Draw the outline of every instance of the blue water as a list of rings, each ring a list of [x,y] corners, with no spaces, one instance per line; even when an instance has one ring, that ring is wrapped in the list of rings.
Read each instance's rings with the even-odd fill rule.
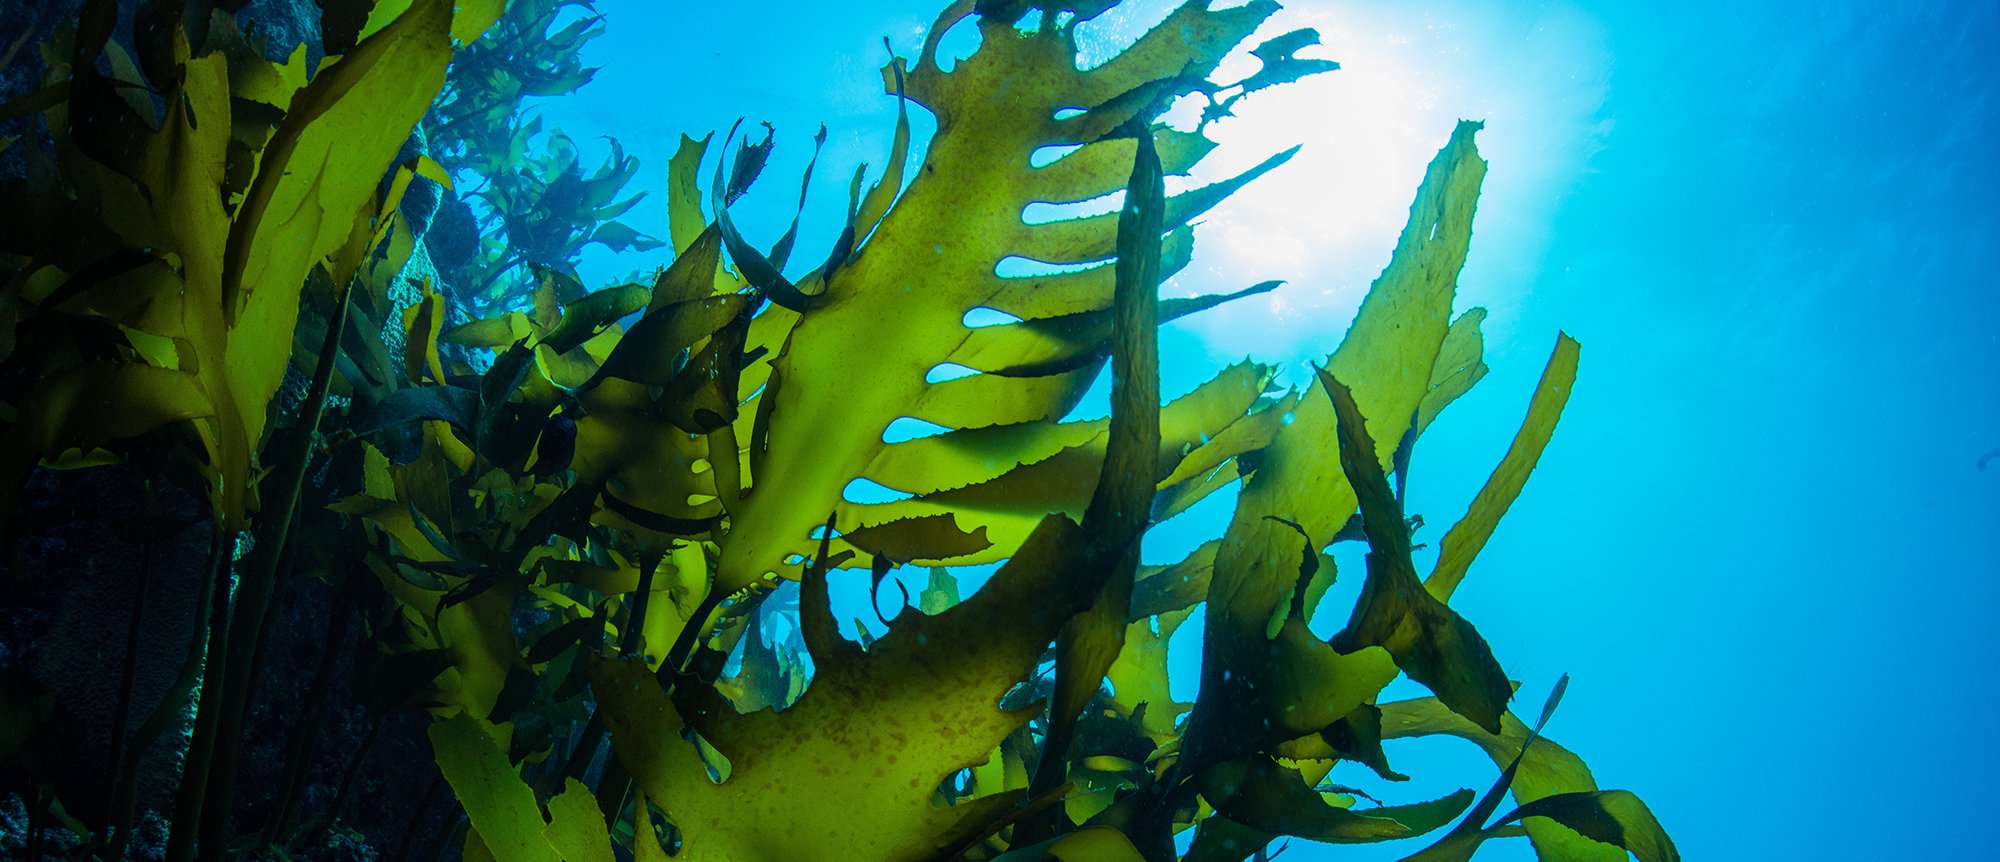
[[[1427,435],[1412,472],[1412,509],[1429,514],[1433,543],[1499,458],[1559,327],[1584,342],[1583,377],[1548,455],[1453,603],[1481,628],[1532,703],[1565,671],[1576,678],[1548,733],[1588,759],[1601,785],[1639,791],[1692,859],[1967,859],[1992,804],[1996,579],[2000,581],[2000,463],[1980,471],[1979,456],[2000,446],[2000,291],[1995,288],[2000,16],[1995,3],[1511,3],[1299,0],[1272,31],[1315,23],[1344,69],[1245,106],[1241,128],[1217,127],[1219,166],[1246,164],[1297,141],[1308,149],[1198,233],[1195,265],[1169,291],[1230,289],[1271,277],[1292,280],[1280,293],[1169,330],[1167,388],[1179,392],[1245,352],[1288,367],[1331,349],[1389,247],[1423,165],[1460,115],[1488,121],[1480,143],[1492,165],[1460,303],[1488,305],[1488,379]],[[658,189],[677,134],[727,129],[740,115],[776,124],[780,144],[769,177],[797,176],[819,122],[831,133],[801,249],[826,246],[851,165],[886,153],[895,102],[879,93],[882,38],[906,56],[918,46],[930,4],[674,3],[598,0],[609,32],[592,45],[598,80],[546,112],[578,140],[613,135],[648,161],[640,182]],[[1404,799],[1490,784],[1494,768],[1469,746],[1446,740],[1391,744],[1391,759],[1419,780],[1384,791]],[[768,244],[789,217],[790,182],[771,179],[736,210],[746,232]],[[1228,504],[1218,501],[1156,531],[1147,555],[1166,560],[1218,529]],[[1099,28],[1106,46],[1137,33],[1165,7],[1148,2]],[[1393,859],[1412,849],[1299,847],[1288,859]],[[589,258],[593,285],[663,261]],[[633,223],[664,235],[665,206],[643,206]],[[1519,842],[1493,844],[1481,859],[1532,859]],[[1191,677],[1198,645],[1175,643]]]

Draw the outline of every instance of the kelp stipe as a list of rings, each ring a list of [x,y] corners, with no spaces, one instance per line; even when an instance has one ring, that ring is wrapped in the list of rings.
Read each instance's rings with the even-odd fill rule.
[[[882,81],[904,110],[880,177],[854,173],[840,236],[829,249],[797,249],[795,225],[766,250],[733,223],[729,208],[760,179],[773,138],[683,139],[668,165],[672,263],[650,281],[586,293],[556,265],[585,241],[643,245],[616,222],[629,156],[587,180],[565,154],[500,198],[510,244],[467,270],[489,315],[455,324],[447,297],[422,284],[406,310],[389,293],[416,243],[394,212],[409,185],[447,170],[396,152],[441,86],[453,34],[468,42],[503,10],[418,1],[364,14],[346,55],[311,78],[271,65],[298,95],[232,188],[227,133],[191,120],[228,101],[236,68],[182,48],[183,96],[122,171],[101,160],[120,151],[66,121],[91,81],[43,94],[71,182],[41,188],[58,212],[179,198],[120,189],[188,180],[188,152],[224,201],[205,223],[133,209],[137,219],[10,248],[15,320],[68,323],[16,352],[9,434],[26,457],[81,467],[192,429],[221,538],[247,526],[253,539],[231,604],[229,555],[217,551],[201,708],[168,850],[177,857],[293,847],[297,770],[263,825],[233,823],[234,733],[253,694],[268,613],[288,564],[334,584],[367,621],[356,686],[377,707],[428,711],[430,751],[464,817],[432,835],[406,829],[398,843],[499,860],[700,859],[1248,859],[1281,835],[1337,843],[1409,839],[1451,827],[1412,860],[1468,859],[1483,840],[1526,834],[1545,859],[1679,858],[1637,796],[1599,789],[1576,756],[1539,737],[1561,688],[1530,729],[1507,708],[1515,689],[1488,643],[1447,603],[1547,445],[1577,373],[1578,344],[1561,336],[1513,445],[1423,578],[1415,568],[1401,485],[1420,434],[1483,375],[1479,309],[1453,314],[1485,165],[1464,122],[1429,166],[1394,255],[1343,340],[1305,391],[1272,392],[1270,370],[1246,362],[1160,407],[1157,325],[1255,291],[1162,302],[1157,287],[1192,255],[1191,220],[1292,155],[1281,151],[1243,175],[1168,197],[1163,177],[1187,172],[1213,144],[1158,120],[1177,96],[1205,96],[1204,126],[1245,95],[1333,67],[1294,56],[1317,38],[1301,30],[1258,45],[1259,72],[1228,84],[1205,79],[1277,7],[1185,5],[1113,61],[1079,71],[1074,28],[1115,4],[956,3],[937,20],[918,57],[885,66]],[[1473,740],[1503,769],[1493,789],[1390,804],[1324,781],[1340,759],[1398,781],[1382,740],[1440,734]],[[265,250],[264,213],[298,211],[300,172],[280,170],[373,85],[410,110],[368,117],[369,161],[343,165],[313,245]],[[869,577],[872,594],[900,564],[939,566],[917,603],[868,644],[843,638],[828,595],[832,579]],[[1140,567],[1136,545],[1147,528],[1240,481],[1228,531],[1176,565]],[[468,135],[519,145],[526,131],[461,88],[443,98],[440,156],[475,159]],[[1345,629],[1322,641],[1307,626],[1336,574],[1329,545],[1366,541],[1368,570]],[[1205,601],[1202,687],[1191,705],[1169,697],[1165,641]],[[228,296],[266,297],[312,284],[298,324],[281,314],[234,344]],[[290,430],[264,447],[263,413],[287,364],[312,372]],[[1119,213],[1028,225],[1028,204],[1090,200],[1123,189]],[[1107,364],[1114,384],[1108,420],[1061,422]],[[946,72],[934,57],[943,32],[972,17],[981,48]],[[504,13],[508,33],[547,33],[558,5],[519,2]],[[184,335],[130,309],[135,294],[207,320]],[[910,164],[910,102],[939,118],[922,163]],[[1009,257],[1088,267],[1029,278],[996,275]],[[944,567],[997,562],[1000,570],[967,597]],[[556,183],[593,189],[573,213],[540,208]],[[213,259],[215,310],[178,289]],[[1427,686],[1433,699],[1378,702],[1398,674]],[[589,76],[572,58],[533,62],[565,87]],[[853,502],[843,491],[860,479],[903,493],[889,502]],[[521,261],[535,262],[524,309],[503,307]],[[882,431],[905,416],[944,430],[891,443]],[[242,382],[257,383],[224,414],[208,389]],[[85,25],[71,55],[93,59],[106,43]],[[424,73],[416,96],[369,73]],[[1058,144],[1079,148],[1039,168],[1031,154]],[[981,307],[1014,321],[968,328]],[[932,382],[942,365],[974,373]]]
[[[293,510],[346,317],[348,296],[358,279],[379,294],[408,253],[409,235],[394,213],[414,174],[443,178],[425,158],[409,159],[393,172],[400,149],[442,83],[455,39],[476,38],[502,4],[407,3],[368,22],[349,51],[308,73],[303,45],[284,64],[267,61],[239,39],[228,16],[171,4],[148,6],[135,25],[137,58],[111,39],[119,10],[110,2],[95,0],[43,50],[47,74],[40,88],[8,106],[7,114],[40,109],[53,153],[30,141],[28,176],[13,181],[7,244],[9,421],[5,429],[4,505],[11,513],[23,478],[39,459],[61,468],[107,463],[118,458],[106,445],[162,463],[158,448],[196,451],[193,470],[162,471],[205,495],[217,531],[189,666],[138,734],[143,743],[196,691],[200,692],[167,854],[191,859],[198,827],[211,854],[224,842],[239,727],[254,685]],[[312,397],[282,454],[264,447],[271,404],[294,360],[315,370]],[[318,314],[325,337],[318,350],[294,354],[301,308],[330,295],[334,306]],[[112,827],[88,838],[122,849],[133,821],[127,803],[116,800]],[[231,547],[251,547],[260,539],[233,581]],[[117,770],[128,774],[145,751],[137,744]]]

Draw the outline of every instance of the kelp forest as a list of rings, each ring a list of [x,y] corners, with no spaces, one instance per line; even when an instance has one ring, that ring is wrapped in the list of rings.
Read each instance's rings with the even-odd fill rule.
[[[1542,860],[1674,862],[1678,851],[1623,774],[1602,785],[1575,753],[1542,736],[1568,681],[1524,685],[1451,601],[1550,442],[1578,371],[1579,343],[1557,332],[1508,449],[1419,570],[1404,489],[1425,431],[1483,376],[1481,309],[1454,306],[1486,167],[1469,121],[1439,141],[1388,264],[1303,385],[1278,386],[1274,368],[1244,361],[1162,404],[1159,325],[1280,286],[1161,300],[1159,286],[1197,256],[1197,218],[1293,155],[1279,150],[1240,176],[1165,192],[1215,147],[1203,130],[1243,100],[1337,66],[1296,55],[1319,39],[1305,29],[1254,44],[1255,74],[1223,82],[1210,76],[1278,7],[1190,0],[1109,62],[1081,69],[1075,30],[1118,0],[955,0],[914,56],[887,56],[879,84],[902,116],[879,160],[773,176],[772,148],[826,137],[749,122],[670,140],[616,141],[601,165],[529,109],[590,84],[583,48],[615,22],[584,0],[6,0],[0,13],[0,350],[0,857],[33,860],[910,860],[1232,862],[1394,841],[1409,862],[1472,860],[1487,843],[1529,845]],[[744,196],[798,196],[816,170],[852,176],[831,245],[738,229],[730,210]],[[1456,736],[1493,762],[1440,799],[1408,794],[1384,741]],[[1140,538],[1214,493],[1235,498],[1227,528],[1178,563],[1141,564]],[[583,284],[576,261],[588,248],[673,255],[629,284]],[[1199,697],[1176,701],[1166,643],[1192,619],[1200,625]],[[860,589],[892,618],[881,636],[854,638],[829,596]],[[1115,212],[1030,224],[1026,207],[1122,193]],[[979,50],[947,68],[937,58],[942,33],[976,25]],[[671,230],[652,237],[620,220],[639,207],[664,208]],[[1108,373],[1109,417],[1065,418]],[[1191,131],[1159,120],[1188,97],[1206,106]],[[942,432],[892,441],[884,428],[908,416]],[[996,273],[1016,256],[1060,268],[1031,278]],[[1337,571],[1332,546],[1365,546],[1364,570]],[[1321,602],[1338,577],[1361,586],[1351,607]],[[860,479],[901,493],[860,503],[843,491]],[[896,595],[901,567],[928,571],[928,588]],[[1365,767],[1359,787],[1328,778],[1341,760]],[[667,193],[636,191],[642,158]],[[911,129],[917,111],[937,121],[927,145]],[[1385,698],[1400,676],[1430,696]],[[967,325],[980,308],[1007,316],[1003,325]],[[1322,639],[1311,620],[1346,621]]]

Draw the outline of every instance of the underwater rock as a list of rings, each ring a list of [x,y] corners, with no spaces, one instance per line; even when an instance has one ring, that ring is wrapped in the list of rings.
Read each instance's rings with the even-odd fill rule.
[[[478,250],[479,226],[469,204],[452,191],[440,189],[439,201],[423,243],[433,263],[442,271],[456,270],[472,259]]]
[[[331,805],[339,783],[357,753],[364,755],[342,806],[340,822],[297,850],[294,859],[357,862],[387,856],[415,816],[421,822],[417,834],[427,837],[451,826],[445,817],[454,813],[436,799],[425,811],[424,800],[431,774],[426,715],[401,710],[384,717],[362,706],[362,697],[354,689],[353,641],[363,635],[331,589],[314,578],[293,577],[289,598],[272,625],[266,674],[261,675],[245,724],[235,823],[239,830],[262,829],[282,801],[288,749],[294,742],[302,704],[307,700],[329,643],[328,620],[343,619],[351,627],[337,648],[325,682],[330,686],[324,714],[316,731],[294,822],[302,824]],[[364,753],[360,748],[372,731],[377,735]]]
[[[251,44],[259,46],[266,57],[275,62],[284,62],[300,44],[306,45],[306,60],[309,67],[316,67],[325,55],[321,42],[321,12],[314,0],[249,0],[238,13],[237,22],[245,37]]]
[[[451,296],[442,283],[440,269],[431,258],[427,238],[444,199],[452,195],[440,184],[421,175],[411,179],[398,210],[413,235],[414,243],[409,258],[390,286],[387,295],[393,311],[385,316],[380,334],[383,343],[393,356],[400,354],[405,343],[401,312],[422,299],[424,286]],[[430,154],[430,146],[420,123],[413,130],[396,157],[399,165]],[[464,322],[465,313],[455,302],[447,302],[448,323]],[[448,320],[455,310],[460,320]]]
[[[83,0],[6,0],[6,16],[0,19],[0,103],[25,95],[40,83],[44,69],[35,46],[46,40],[58,22],[73,20]],[[17,134],[31,138],[46,147],[50,141],[45,128],[34,115],[0,120],[0,138]],[[17,145],[0,148],[0,180],[24,176],[26,146]],[[21,38],[20,48],[9,56],[8,51]],[[23,39],[24,28],[29,34]]]
[[[79,744],[62,763],[55,784],[71,813],[90,820],[100,816],[108,802],[112,732],[141,572],[146,586],[134,655],[128,731],[138,728],[169,689],[185,658],[211,533],[202,502],[171,483],[154,483],[158,505],[148,517],[144,476],[128,466],[109,466],[81,471],[39,470],[32,476],[21,523],[24,533],[14,570],[18,587],[0,593],[0,617],[7,629],[2,639],[14,649],[0,654],[0,666],[25,668],[62,703],[104,705],[72,717],[67,724]],[[164,732],[140,768],[139,797],[146,800],[172,791],[185,721],[175,721]]]
[[[444,190],[439,183],[420,175],[412,178],[400,204],[399,211],[419,241],[427,236],[439,207]],[[411,134],[396,157],[398,163],[404,163],[416,158],[430,155],[430,148],[422,124],[414,127]]]

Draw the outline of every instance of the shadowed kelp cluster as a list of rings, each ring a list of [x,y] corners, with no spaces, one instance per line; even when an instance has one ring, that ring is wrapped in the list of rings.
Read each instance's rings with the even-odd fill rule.
[[[533,159],[520,97],[575,88],[590,77],[573,54],[598,21],[553,2],[322,2],[324,62],[268,61],[195,4],[142,4],[130,51],[112,39],[117,9],[94,1],[44,47],[45,83],[0,111],[39,115],[46,135],[9,141],[29,151],[0,228],[0,381],[8,507],[31,510],[51,468],[129,469],[143,489],[180,488],[212,527],[179,672],[159,702],[65,703],[30,673],[11,675],[0,748],[20,790],[28,852],[120,859],[147,809],[165,821],[167,859],[327,855],[357,775],[383,769],[450,791],[460,816],[374,843],[499,860],[1243,860],[1285,835],[1337,844],[1412,839],[1413,860],[1469,859],[1484,840],[1527,837],[1544,859],[1679,859],[1657,821],[1629,791],[1600,790],[1580,759],[1539,735],[1563,686],[1526,723],[1509,710],[1515,687],[1479,632],[1447,604],[1549,441],[1577,371],[1577,343],[1561,336],[1508,453],[1420,574],[1403,505],[1409,455],[1426,427],[1483,376],[1479,309],[1452,314],[1485,165],[1464,122],[1430,164],[1394,256],[1306,390],[1275,389],[1270,368],[1244,362],[1161,406],[1158,325],[1271,287],[1160,301],[1157,286],[1191,260],[1194,219],[1291,156],[1290,150],[1220,183],[1165,194],[1214,145],[1158,119],[1177,98],[1206,99],[1202,128],[1247,94],[1333,67],[1294,55],[1317,40],[1304,30],[1263,42],[1258,73],[1226,84],[1207,77],[1277,6],[1188,3],[1111,61],[1080,71],[1074,29],[1113,3],[958,2],[940,16],[919,54],[882,70],[903,111],[880,174],[858,167],[831,247],[799,248],[798,218],[771,246],[751,241],[729,215],[762,176],[773,138],[682,139],[667,166],[670,236],[654,241],[616,222],[636,162],[621,151],[589,177],[560,141]],[[1399,802],[1383,740],[1443,734],[1472,740],[1502,769],[1490,791]],[[414,266],[411,188],[481,177],[492,239],[451,265]],[[931,585],[872,642],[843,637],[829,591],[865,582],[871,595],[902,565],[932,566]],[[114,712],[108,792],[85,809],[62,797],[64,715]],[[1239,491],[1227,532],[1169,567],[1139,564],[1145,530],[1232,486]],[[379,716],[318,814],[306,804],[322,725],[336,692]],[[670,243],[674,261],[649,281],[585,292],[566,266],[586,241],[620,249]],[[296,704],[268,696],[286,608],[324,602],[310,684]],[[1365,541],[1367,566],[1346,626],[1324,640],[1307,627],[1338,574],[1328,547]],[[1205,601],[1200,697],[1176,704],[1167,679],[1166,642]],[[389,715],[422,717],[435,767],[365,759]],[[275,789],[243,786],[255,728],[289,730]],[[1118,212],[1028,225],[1029,204],[1084,202],[1123,190]],[[182,752],[167,791],[143,799],[141,762],[157,746]],[[1109,365],[1113,410],[1103,421],[1063,421]],[[944,71],[938,41],[960,23],[980,29],[980,49]],[[1366,765],[1383,783],[1367,790],[1325,782],[1339,760]],[[911,163],[910,103],[936,115],[937,134]],[[985,584],[962,591],[951,567],[998,563]],[[1049,275],[999,277],[1009,257],[1055,265]],[[912,440],[884,436],[906,417],[944,429]],[[1435,696],[1380,702],[1400,674]],[[864,503],[845,492],[861,480],[899,493]],[[126,675],[142,636],[135,603]],[[1012,322],[968,327],[982,308]]]

